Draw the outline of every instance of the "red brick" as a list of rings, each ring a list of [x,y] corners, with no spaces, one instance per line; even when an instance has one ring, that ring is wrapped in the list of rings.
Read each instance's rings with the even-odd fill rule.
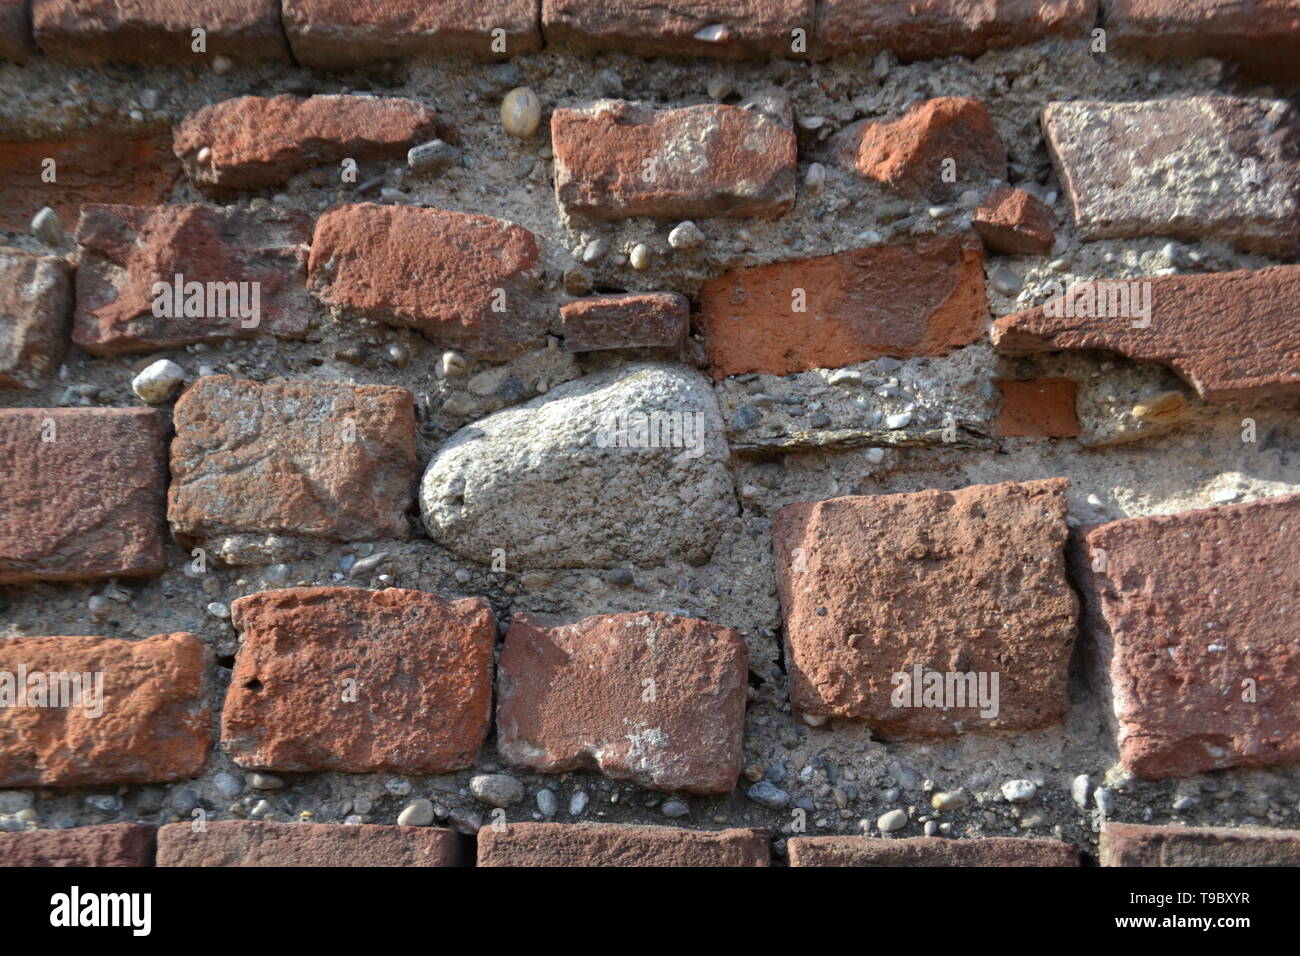
[[[240,534],[283,534],[303,539],[355,541],[389,537],[404,538],[410,533],[406,513],[412,504],[418,473],[413,395],[404,388],[317,382],[284,382],[265,384],[218,375],[203,377],[182,394],[174,408],[175,437],[171,445],[172,482],[168,492],[168,517],[174,532],[188,540]]]
[[[481,827],[478,833],[477,866],[513,867],[765,867],[769,865],[768,831],[760,829],[734,829],[702,831],[666,827],[567,823],[514,823]]]
[[[231,620],[244,633],[222,715],[222,747],[242,766],[281,771],[444,773],[472,766],[489,728],[492,691],[492,660],[497,631],[491,608],[479,598],[450,601],[423,591],[391,588],[378,591],[345,587],[312,587],[268,591],[235,600]]]
[[[0,0],[0,59],[23,64],[35,53],[35,45],[32,33],[30,18],[29,0]]]
[[[702,284],[698,320],[715,378],[750,372],[780,375],[816,368],[833,368],[884,356],[905,357],[941,355],[980,339],[988,319],[981,248],[971,237],[949,236],[905,244],[876,246],[838,254],[735,269]],[[794,311],[801,291],[804,311]]]
[[[1295,602],[1300,582],[1295,543],[1300,524],[1300,494],[1245,504],[1112,522],[1093,529],[1085,535],[1089,567],[1080,570],[1087,605],[1086,626],[1096,650],[1098,675],[1112,702],[1121,763],[1141,779],[1157,779],[1234,766],[1265,766],[1300,760],[1300,719],[1294,703],[1300,696],[1300,652],[1295,639],[1300,630]]]
[[[500,660],[497,724],[498,749],[504,759],[517,766],[550,773],[595,768],[609,777],[661,790],[723,795],[734,790],[741,768],[748,667],[746,646],[739,632],[698,619],[648,612],[590,617],[571,625],[552,625],[523,613],[514,616]]]
[[[37,830],[13,833],[0,833],[0,867],[147,867],[153,864],[155,837],[155,827],[134,823],[118,823],[57,830]]]
[[[676,348],[684,343],[689,330],[689,300],[679,293],[627,293],[586,298],[567,303],[560,308],[566,349],[576,352],[608,349],[649,347]]]
[[[1109,0],[1104,28],[1116,48],[1133,50],[1141,55],[1189,60],[1203,55],[1237,60],[1262,78],[1294,82],[1300,80],[1300,61],[1296,61],[1297,38],[1300,34],[1300,4],[1293,0]]]
[[[121,62],[125,63],[194,65],[220,54],[235,60],[263,61],[268,60],[289,61],[288,48],[281,28],[278,0],[121,0],[31,0],[36,39],[42,51],[52,59],[75,63]],[[206,52],[192,52],[192,32],[196,27],[206,30]]]
[[[1067,706],[1067,669],[1074,637],[1077,600],[1066,579],[1063,549],[1066,536],[1065,478],[888,495],[847,497],[784,507],[772,522],[779,597],[785,618],[791,705],[801,713],[862,719],[882,738],[944,737],[970,729],[1023,730],[1061,722]],[[984,718],[978,705],[946,709],[916,705],[906,686],[895,682],[894,674],[913,675],[919,666],[924,674],[975,673],[998,674],[998,715]]]
[[[1053,102],[1043,111],[1042,124],[1048,148],[1072,210],[1077,233],[1085,240],[1166,236],[1191,240],[1216,239],[1280,258],[1292,258],[1300,248],[1300,119],[1288,101],[1212,96],[1199,96],[1137,102]]]
[[[1050,302],[1055,317],[1043,306],[996,319],[990,336],[1001,352],[1013,354],[1082,349],[1117,352],[1133,360],[1166,364],[1194,387],[1201,397],[1215,401],[1300,394],[1300,266],[1282,266],[1256,270],[1130,280],[1122,283],[1130,303],[1140,296],[1144,308],[1111,306],[1112,294],[1120,291],[1117,285],[1076,284]],[[1149,292],[1150,315],[1134,317],[1144,309]]]
[[[965,190],[985,188],[992,179],[1007,179],[1007,152],[983,103],[972,98],[942,97],[912,104],[899,118],[862,121],[837,134],[830,146],[831,159],[841,167],[887,187],[906,197],[939,201],[952,199]]]
[[[484,216],[417,207],[358,204],[333,208],[318,219],[310,260],[309,289],[321,302],[349,314],[392,325],[413,328],[433,342],[469,351],[481,357],[506,358],[544,343],[547,320],[536,304],[542,271],[538,237],[518,225]]]
[[[1055,236],[1055,220],[1049,206],[1023,190],[1005,186],[997,188],[972,214],[972,224],[990,251],[1011,255],[1034,255],[1045,254],[1051,250]]]
[[[75,225],[82,203],[114,202],[147,205],[165,201],[181,170],[171,151],[170,137],[127,138],[118,136],[92,136],[73,140],[41,141],[0,141],[0,228],[25,233],[34,214],[47,205],[57,211],[67,229]],[[46,182],[41,179],[46,159],[53,159],[56,182]]]
[[[348,157],[359,163],[388,158],[404,158],[410,146],[440,136],[445,139],[452,134],[439,122],[433,109],[411,99],[349,95],[298,96],[283,94],[272,97],[245,96],[219,102],[190,114],[175,128],[173,149],[192,183],[216,194],[231,190],[260,188],[283,183],[301,171],[318,166],[335,166],[341,183],[341,162]],[[199,153],[210,149],[210,155],[200,162]]]
[[[1300,832],[1293,830],[1269,829],[1258,827],[1230,828],[1209,827],[1159,826],[1107,822],[1102,828],[1099,845],[1102,866],[1121,867],[1260,867],[1300,866]]]
[[[1001,394],[1002,405],[995,429],[998,435],[1004,437],[1076,437],[1082,432],[1076,411],[1077,386],[1072,380],[1065,378],[1044,378],[1025,381],[1002,379],[995,382]]]
[[[1075,867],[1079,865],[1077,849],[1062,841],[994,837],[956,840],[933,837],[885,839],[856,836],[794,837],[787,842],[791,867]]]
[[[447,867],[460,865],[458,843],[455,832],[441,828],[370,825],[339,825],[232,820],[208,822],[202,831],[195,830],[192,823],[171,823],[158,829],[157,865],[163,867]]]
[[[441,0],[435,3],[395,3],[364,0],[283,0],[284,25],[296,60],[303,65],[327,69],[344,68],[411,57],[460,53],[487,60],[534,52],[542,47],[536,0]],[[494,30],[503,30],[504,50],[494,48]]]
[[[265,334],[298,339],[306,333],[313,306],[304,286],[312,224],[307,214],[270,207],[257,210],[196,205],[166,206],[84,205],[76,234],[79,252],[74,340],[83,350],[97,355],[137,352]],[[155,282],[173,287],[178,274],[184,283],[212,283],[222,290],[226,283],[257,283],[258,324],[244,329],[247,321],[234,308],[240,300],[222,298],[211,312],[205,302],[202,316],[155,316]]]
[[[64,352],[73,302],[70,264],[62,257],[37,255],[12,249],[0,249],[0,389],[39,387],[54,375]]]
[[[956,55],[977,56],[987,50],[1031,44],[1042,38],[1086,39],[1096,16],[1097,0],[1001,0],[977,4],[964,0],[928,0],[919,4],[914,0],[825,0],[818,6],[817,47],[825,55],[891,50],[904,61]]]
[[[141,408],[105,409],[0,409],[0,486],[5,489],[4,507],[0,509],[0,584],[42,580],[78,580],[154,574],[164,570],[164,503],[166,480],[163,419],[153,410]]]
[[[7,702],[0,710],[0,786],[20,787],[37,786],[71,787],[172,782],[202,774],[212,735],[206,676],[213,656],[198,637],[187,633],[172,633],[136,640],[83,636],[14,638],[0,642],[0,675],[12,675],[13,681],[0,680],[0,700],[7,700],[6,689],[20,691],[20,669],[27,674],[27,706]],[[47,675],[102,675],[102,695],[80,707],[33,706],[33,675]]]
[[[582,0],[542,0],[542,24],[548,46],[638,53],[643,56],[700,56],[731,60],[735,59],[803,56],[812,45],[815,3],[811,0],[711,0],[654,2],[650,0],[607,0],[598,4]],[[802,50],[795,49],[796,29],[803,29]]]
[[[743,105],[702,105],[665,110],[619,100],[600,101],[584,108],[557,108],[551,117],[557,199],[566,212],[601,221],[641,216],[668,218],[738,217],[777,218],[795,205],[796,143],[790,107],[782,92],[765,94]]]

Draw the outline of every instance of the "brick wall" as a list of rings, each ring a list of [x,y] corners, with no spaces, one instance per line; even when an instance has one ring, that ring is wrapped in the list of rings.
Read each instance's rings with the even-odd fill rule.
[[[403,3],[0,0],[0,551],[0,865],[194,866],[323,865],[1112,866],[1300,863],[1300,418],[1300,120],[1294,103],[1300,2],[1196,2],[905,3],[900,0]]]

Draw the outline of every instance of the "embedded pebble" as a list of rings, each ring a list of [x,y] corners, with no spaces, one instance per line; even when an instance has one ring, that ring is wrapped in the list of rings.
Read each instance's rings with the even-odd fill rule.
[[[954,810],[964,806],[969,802],[967,795],[961,791],[941,791],[932,795],[931,804],[935,809],[941,811]]]
[[[479,774],[470,780],[470,792],[481,802],[497,807],[503,808],[511,806],[521,801],[526,793],[522,783],[513,777],[505,774]]]
[[[548,817],[554,816],[558,809],[558,800],[556,794],[551,789],[543,789],[536,794],[536,803],[539,811],[543,816]]]
[[[160,404],[169,400],[184,379],[184,369],[172,360],[163,359],[154,362],[137,374],[132,381],[132,388],[137,397],[149,404]]]
[[[827,380],[830,385],[857,385],[862,383],[863,377],[861,372],[853,369],[838,369],[829,376]]]
[[[447,351],[442,354],[439,361],[439,369],[441,377],[448,378],[463,374],[468,366],[467,360],[457,352]]]
[[[244,784],[240,779],[229,773],[221,772],[213,777],[213,786],[222,797],[233,798],[238,796],[243,792]]]
[[[633,268],[642,271],[648,268],[650,263],[649,247],[642,243],[637,243],[631,250],[629,256],[629,261]]]
[[[523,139],[531,138],[536,132],[541,120],[541,102],[536,93],[528,87],[520,87],[510,91],[503,100],[500,113],[503,126],[510,135]]]
[[[581,255],[581,259],[584,264],[592,264],[600,260],[607,253],[609,245],[608,239],[602,238],[594,239],[587,243],[583,249]]]
[[[903,809],[894,809],[880,816],[877,821],[877,826],[882,833],[895,832],[905,827],[908,822],[908,815]]]
[[[249,777],[249,783],[254,789],[265,790],[270,790],[281,789],[284,785],[283,781],[279,778],[271,774],[255,772]]]
[[[912,413],[908,412],[902,412],[888,415],[885,420],[886,427],[892,430],[896,430],[905,428],[912,422]]]
[[[883,448],[875,447],[867,449],[866,456],[867,461],[872,464],[879,464],[884,460],[885,452]]]
[[[211,602],[206,607],[207,612],[214,618],[223,619],[229,619],[231,611],[228,605],[220,602]]]
[[[30,224],[30,231],[35,238],[48,245],[57,246],[62,244],[64,237],[63,227],[59,215],[50,207],[44,207],[35,214]]]
[[[1082,808],[1086,808],[1091,785],[1087,774],[1079,774],[1073,778],[1071,785],[1071,796],[1076,805]]]
[[[818,162],[813,162],[809,166],[805,175],[805,189],[810,196],[819,196],[825,191],[826,175],[826,170],[824,165]]]
[[[397,822],[398,826],[428,826],[432,824],[435,818],[434,808],[432,802],[425,798],[419,798],[408,804],[398,815]]]
[[[1003,783],[1001,787],[1001,793],[1006,800],[1013,803],[1022,803],[1033,799],[1037,793],[1038,787],[1034,782],[1024,779],[1015,779]]]
[[[995,290],[1005,295],[1010,296],[1018,294],[1023,289],[1023,282],[1017,274],[1006,268],[996,268],[989,278],[991,283]]]
[[[696,248],[704,244],[706,237],[693,221],[686,220],[680,223],[671,230],[668,236],[668,244],[675,249],[682,250]]]
[[[407,157],[408,166],[415,172],[440,172],[461,162],[461,152],[458,148],[439,139],[434,140],[415,146],[408,150]]]
[[[765,779],[751,786],[747,791],[747,796],[755,802],[770,809],[777,810],[785,808],[789,802],[789,795]]]
[[[583,791],[580,790],[573,793],[570,799],[568,810],[569,816],[580,816],[588,805],[589,799],[588,795]]]
[[[664,816],[671,818],[678,818],[686,816],[690,813],[689,808],[684,802],[675,799],[671,799],[662,804],[661,811]]]

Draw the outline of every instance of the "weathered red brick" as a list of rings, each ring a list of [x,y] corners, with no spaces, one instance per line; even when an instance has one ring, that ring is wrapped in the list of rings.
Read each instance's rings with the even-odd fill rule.
[[[948,236],[911,243],[876,246],[838,254],[734,269],[701,285],[698,321],[715,378],[751,372],[780,375],[816,368],[833,368],[884,356],[906,357],[944,354],[981,338],[988,316],[981,248],[971,237]]]
[[[811,0],[699,0],[693,3],[682,0],[606,0],[600,4],[581,0],[542,0],[542,24],[548,46],[631,52],[646,56],[699,56],[728,59],[804,56],[812,45],[815,3]]]
[[[306,169],[323,165],[339,166],[348,157],[359,163],[405,155],[411,146],[438,136],[446,139],[452,135],[429,106],[405,98],[343,95],[298,96],[283,94],[271,97],[245,96],[219,102],[189,114],[174,130],[173,149],[192,183],[215,193],[277,185]]]
[[[1028,255],[1045,254],[1051,250],[1055,236],[1055,221],[1050,207],[1024,190],[1003,186],[996,189],[975,211],[971,218],[972,225],[991,251],[1011,255]]]
[[[15,638],[0,642],[0,733],[0,786],[44,786],[65,787],[170,782],[200,775],[212,737],[206,675],[213,662],[211,653],[194,634],[173,632],[135,641],[86,636]],[[70,694],[69,679],[79,688],[89,679],[91,692],[71,708],[68,696],[61,696],[62,706],[54,706],[54,697],[37,698],[36,674],[42,675],[42,688],[58,682],[60,695]]]
[[[12,249],[0,249],[0,388],[35,388],[45,383],[56,371],[65,349],[73,300],[70,264],[62,257],[37,255]]]
[[[522,613],[514,617],[500,658],[497,733],[499,753],[510,763],[548,773],[594,768],[610,777],[661,790],[724,794],[733,791],[741,768],[748,671],[746,644],[738,631],[698,619],[650,612],[589,617],[573,625],[552,624]]]
[[[155,827],[134,823],[118,823],[57,830],[39,830],[11,833],[0,833],[0,867],[147,867],[153,864],[155,837]]]
[[[1099,844],[1102,866],[1118,867],[1257,867],[1300,866],[1300,832],[1293,830],[1270,829],[1259,827],[1228,828],[1224,827],[1188,827],[1172,825],[1160,826],[1107,822],[1102,828]]]
[[[791,210],[795,201],[796,143],[790,107],[782,92],[765,93],[743,105],[702,105],[665,110],[620,100],[600,101],[584,108],[557,108],[551,116],[557,200],[566,212],[604,221],[641,216],[668,218],[737,217],[776,218]]]
[[[0,410],[0,486],[6,490],[0,501],[0,584],[42,580],[77,580],[154,574],[164,570],[164,505],[166,477],[163,421],[155,410],[140,408],[106,409],[21,408]]]
[[[1073,846],[1062,841],[995,837],[957,840],[932,837],[885,839],[856,836],[827,836],[823,837],[796,837],[788,841],[789,862],[792,867],[1075,867],[1079,865],[1078,852]]]
[[[42,51],[52,59],[75,63],[198,64],[220,54],[235,60],[288,62],[290,56],[281,26],[278,0],[241,0],[235,4],[225,0],[32,0],[32,13],[36,39]],[[194,52],[192,31],[198,27],[205,31],[205,52]]]
[[[791,703],[800,713],[865,719],[873,733],[895,738],[944,736],[971,729],[1028,729],[1060,722],[1067,706],[1067,669],[1074,637],[1077,600],[1067,581],[1063,551],[1066,534],[1065,478],[888,495],[847,497],[784,507],[772,522],[779,596],[785,619]],[[941,709],[920,696],[933,674],[987,674],[986,690],[992,692],[992,674],[998,674],[997,715],[983,714],[978,703]],[[912,680],[919,667],[923,682]]]
[[[1134,50],[1142,55],[1189,60],[1202,55],[1236,60],[1262,78],[1294,82],[1300,79],[1300,62],[1296,58],[1297,38],[1300,34],[1300,5],[1294,0],[1109,0],[1106,11],[1105,27],[1116,48]]]
[[[541,48],[537,0],[440,0],[436,3],[394,3],[366,0],[282,0],[284,26],[296,60],[306,66],[329,69],[345,68],[405,58],[454,53],[489,59],[503,58],[532,52]]]
[[[988,50],[1030,44],[1044,37],[1085,39],[1096,17],[1097,0],[997,0],[977,4],[962,0],[858,0],[824,0],[819,5],[816,44],[821,54],[875,53],[888,48],[904,61],[956,55],[976,56]]]
[[[393,325],[414,328],[433,342],[466,350],[481,357],[504,358],[544,343],[547,320],[535,303],[540,289],[541,263],[538,237],[520,226],[490,217],[416,207],[357,204],[334,208],[319,218],[313,240],[308,286],[321,302],[350,314]]]
[[[245,640],[237,656],[222,716],[222,746],[240,765],[279,771],[442,773],[472,766],[489,728],[492,692],[492,660],[497,631],[491,608],[479,598],[449,601],[428,592],[391,588],[377,591],[345,587],[313,587],[267,591],[235,600],[231,618]]]
[[[170,136],[131,138],[116,136],[92,136],[73,140],[43,141],[0,141],[0,228],[26,233],[33,215],[46,205],[57,212],[68,229],[75,225],[81,204],[114,202],[147,205],[164,201],[179,175],[180,168],[171,150]],[[51,183],[41,177],[49,167],[57,178]],[[47,167],[46,160],[53,160],[54,166]]]
[[[20,63],[25,63],[36,50],[30,20],[29,0],[0,0],[0,59]]]
[[[985,188],[991,179],[1007,179],[1007,152],[982,101],[960,97],[942,97],[914,103],[900,117],[862,121],[846,128],[833,139],[829,148],[831,159],[837,165],[913,199],[950,200],[965,190]]]
[[[689,300],[679,293],[626,293],[585,298],[564,304],[560,309],[566,348],[574,352],[624,348],[657,347],[677,347],[683,344],[689,331]]]
[[[477,866],[508,867],[765,867],[769,865],[768,831],[761,829],[692,830],[669,827],[565,823],[513,823],[485,826],[477,832]]]
[[[1300,494],[1245,504],[1112,522],[1093,529],[1085,536],[1089,565],[1079,572],[1088,606],[1086,625],[1096,651],[1096,676],[1111,698],[1121,763],[1142,779],[1156,779],[1239,765],[1262,766],[1300,760],[1300,718],[1294,703],[1300,696],[1300,653],[1295,595],[1300,592],[1300,568],[1294,546],[1300,523]]]
[[[460,855],[456,833],[443,828],[372,825],[340,825],[229,820],[206,822],[204,830],[196,830],[191,823],[168,824],[158,830],[157,866],[163,867],[446,867],[459,865]]]
[[[995,427],[996,434],[1003,437],[1075,437],[1082,433],[1076,410],[1077,384],[1068,378],[1043,378],[1025,381],[1002,379],[995,382],[1002,399],[1002,406]]]
[[[304,287],[312,223],[306,213],[269,207],[257,210],[196,205],[166,206],[84,205],[75,237],[79,248],[73,340],[87,352],[100,355],[144,351],[265,334],[297,339],[306,333],[314,306]],[[173,293],[167,300],[173,315],[156,316],[155,283],[173,290],[179,274],[183,288],[192,283],[204,283],[197,302],[201,315],[176,314],[178,299]],[[252,307],[255,286],[257,314],[251,319],[240,312],[241,303]],[[238,288],[227,283],[248,284],[241,299]]]
[[[174,532],[192,540],[247,533],[289,535],[304,539],[353,541],[405,536],[410,532],[406,513],[413,500],[418,473],[413,396],[404,388],[317,382],[287,382],[265,384],[220,375],[201,378],[178,399],[173,414],[176,435],[171,445],[172,482],[168,492],[168,517]]]
[[[1150,236],[1223,240],[1251,250],[1289,259],[1300,249],[1300,120],[1288,101],[1209,96],[1137,102],[1053,102],[1044,109],[1042,123],[1048,147],[1069,201],[1078,234],[1085,240]]]
[[[1300,266],[1279,266],[1264,269],[1194,275],[1160,276],[1147,279],[1075,284],[1046,305],[996,319],[990,336],[998,350],[1012,354],[1081,349],[1094,349],[1120,353],[1132,359],[1167,364],[1194,387],[1201,397],[1214,401],[1300,394]]]

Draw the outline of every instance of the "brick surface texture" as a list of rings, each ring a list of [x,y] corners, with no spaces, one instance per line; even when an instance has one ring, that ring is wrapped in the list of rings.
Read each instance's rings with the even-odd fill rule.
[[[238,599],[232,609],[233,620],[244,636],[222,714],[222,748],[243,766],[289,771],[443,773],[473,765],[490,720],[492,655],[496,631],[491,609],[480,599],[448,600],[414,589],[286,588]]]
[[[1300,850],[1300,0],[0,0],[0,867],[124,867],[365,867],[999,867],[999,879],[962,883],[967,909],[1008,900],[1074,921],[1100,866],[1296,866]],[[165,876],[189,897],[198,875]]]

